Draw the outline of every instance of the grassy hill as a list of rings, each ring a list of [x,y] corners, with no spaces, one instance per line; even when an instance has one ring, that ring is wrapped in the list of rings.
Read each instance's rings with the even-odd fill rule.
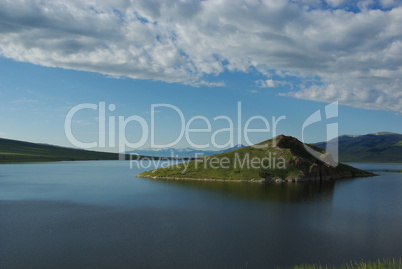
[[[115,153],[109,153],[92,151],[68,148],[43,144],[32,143],[0,138],[0,163],[21,162],[31,162],[54,161],[63,161],[86,160],[118,160],[119,155]]]
[[[339,149],[339,157],[340,161],[345,162],[398,162],[398,163],[402,162],[402,134],[384,132],[356,136],[346,135],[338,137]],[[326,142],[316,143],[315,146],[322,148],[326,148]],[[329,142],[329,148],[334,147],[334,139]]]
[[[320,161],[311,155],[305,148],[303,143],[293,137],[281,135],[258,144],[259,148],[251,146],[220,154],[205,157],[185,163],[175,165],[146,172],[136,175],[139,177],[162,179],[182,179],[226,181],[228,180],[237,181],[277,181],[279,182],[286,181],[331,180],[341,178],[347,178],[361,176],[372,176],[372,173],[360,170],[344,164],[340,164],[336,167],[330,166]],[[323,149],[322,154],[330,158]]]

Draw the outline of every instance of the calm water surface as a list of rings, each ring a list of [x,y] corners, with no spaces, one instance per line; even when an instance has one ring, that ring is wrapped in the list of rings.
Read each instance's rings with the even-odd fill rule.
[[[0,165],[0,268],[171,268],[272,268],[303,263],[339,264],[344,261],[393,257],[400,257],[402,246],[402,173],[390,173],[380,172],[378,177],[353,179],[324,184],[261,184],[206,182],[174,182],[143,179],[134,177],[141,169],[130,169],[128,161],[91,161],[87,162],[72,162]],[[402,164],[352,164],[360,168],[375,171],[394,169],[402,170]]]

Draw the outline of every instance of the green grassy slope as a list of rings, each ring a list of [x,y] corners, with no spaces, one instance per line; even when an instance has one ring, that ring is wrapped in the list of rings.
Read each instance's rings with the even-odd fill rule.
[[[382,133],[362,135],[360,136],[350,136],[346,135],[338,137],[339,145],[339,157],[340,161],[345,162],[402,162],[402,135],[400,134],[383,132]],[[325,148],[326,144],[325,142],[314,144],[318,147]],[[329,148],[333,147],[333,141],[329,141]]]
[[[158,169],[142,173],[136,176],[143,177],[173,179],[226,180],[240,180],[253,181],[272,180],[295,181],[311,180],[332,179],[359,176],[369,176],[373,174],[340,163],[336,168],[329,167],[316,159],[306,151],[302,143],[295,138],[281,135],[273,139],[265,141],[259,144],[263,148],[256,148],[252,146],[242,148],[233,151],[205,157],[182,164],[172,166]]]
[[[21,162],[29,162],[52,161],[61,161],[84,160],[118,160],[118,154],[92,151],[68,148],[49,145],[32,143],[0,138],[0,163]]]

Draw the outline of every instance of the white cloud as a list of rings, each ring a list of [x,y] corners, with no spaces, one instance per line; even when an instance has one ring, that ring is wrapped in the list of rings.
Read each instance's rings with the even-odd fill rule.
[[[288,81],[284,81],[269,79],[265,80],[259,80],[255,81],[255,83],[258,87],[263,88],[273,88],[283,86],[285,85],[290,87],[291,89],[292,83]],[[290,73],[284,74],[279,72],[277,75],[282,77],[291,76],[291,74]],[[307,78],[306,81],[308,81]]]
[[[256,81],[257,85],[262,88],[271,88],[276,87],[276,85],[275,81],[271,79],[266,79],[268,80],[260,80]]]
[[[365,11],[369,9],[374,3],[374,1],[372,0],[360,0],[362,1],[358,1],[357,6],[360,10]]]
[[[385,8],[391,8],[402,4],[399,0],[381,0],[379,1],[382,7]]]
[[[15,0],[2,2],[0,13],[0,54],[6,57],[39,65],[97,72],[116,77],[124,76],[136,79],[151,79],[200,86],[225,86],[224,82],[212,82],[205,78],[222,73],[226,70],[244,72],[256,71],[267,76],[266,85],[270,87],[279,81],[268,82],[274,73],[285,80],[289,76],[296,77],[299,85],[294,85],[294,92],[282,93],[297,98],[326,101],[340,100],[343,104],[363,108],[402,111],[400,90],[402,70],[402,8],[399,1],[381,0],[377,5],[388,10],[373,9],[377,2],[359,1],[327,0],[328,6],[335,8],[329,10],[319,0],[287,1],[266,0],[262,1],[220,0],[195,1],[191,0],[175,1],[138,0],[134,1],[123,0],[115,1],[49,1]]]

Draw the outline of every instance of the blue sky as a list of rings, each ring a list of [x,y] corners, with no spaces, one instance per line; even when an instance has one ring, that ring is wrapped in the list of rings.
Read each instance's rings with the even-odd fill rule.
[[[326,124],[338,122],[340,134],[364,134],[382,131],[401,132],[402,92],[400,88],[402,75],[402,10],[400,1],[312,1],[238,1],[234,4],[228,1],[116,1],[112,4],[106,1],[94,1],[90,4],[73,1],[66,3],[26,1],[4,2],[0,15],[0,137],[65,146],[73,146],[66,137],[64,125],[66,115],[71,108],[82,103],[115,105],[116,109],[106,113],[106,131],[109,127],[109,118],[137,116],[150,123],[152,104],[169,104],[179,108],[187,121],[194,116],[202,116],[211,122],[211,132],[191,135],[192,142],[208,145],[213,131],[228,127],[225,121],[213,119],[218,116],[227,116],[237,123],[238,103],[241,102],[243,120],[241,126],[234,125],[235,142],[238,142],[237,130],[244,130],[244,122],[255,114],[264,117],[272,125],[272,117],[287,117],[278,123],[276,134],[282,133],[302,138],[302,125],[309,115],[335,101],[339,102],[339,117],[311,125],[303,131],[307,143],[326,140]],[[170,143],[179,136],[180,119],[173,109],[159,107],[155,116],[156,143]],[[95,110],[86,109],[75,114],[72,123],[72,130],[76,138],[83,142],[97,141],[98,136],[99,116]],[[134,143],[141,138],[142,131],[138,123],[132,121],[126,128],[126,138]],[[255,143],[271,138],[274,132],[250,133],[250,142]],[[191,128],[206,128],[206,123],[201,120],[194,120]],[[217,136],[217,142],[222,145],[228,141],[228,133]],[[263,128],[263,121],[256,120],[251,123],[250,128]],[[189,147],[188,141],[182,139],[175,147]],[[106,143],[107,148],[94,148],[99,150],[118,151]],[[245,143],[244,136],[239,142]]]

